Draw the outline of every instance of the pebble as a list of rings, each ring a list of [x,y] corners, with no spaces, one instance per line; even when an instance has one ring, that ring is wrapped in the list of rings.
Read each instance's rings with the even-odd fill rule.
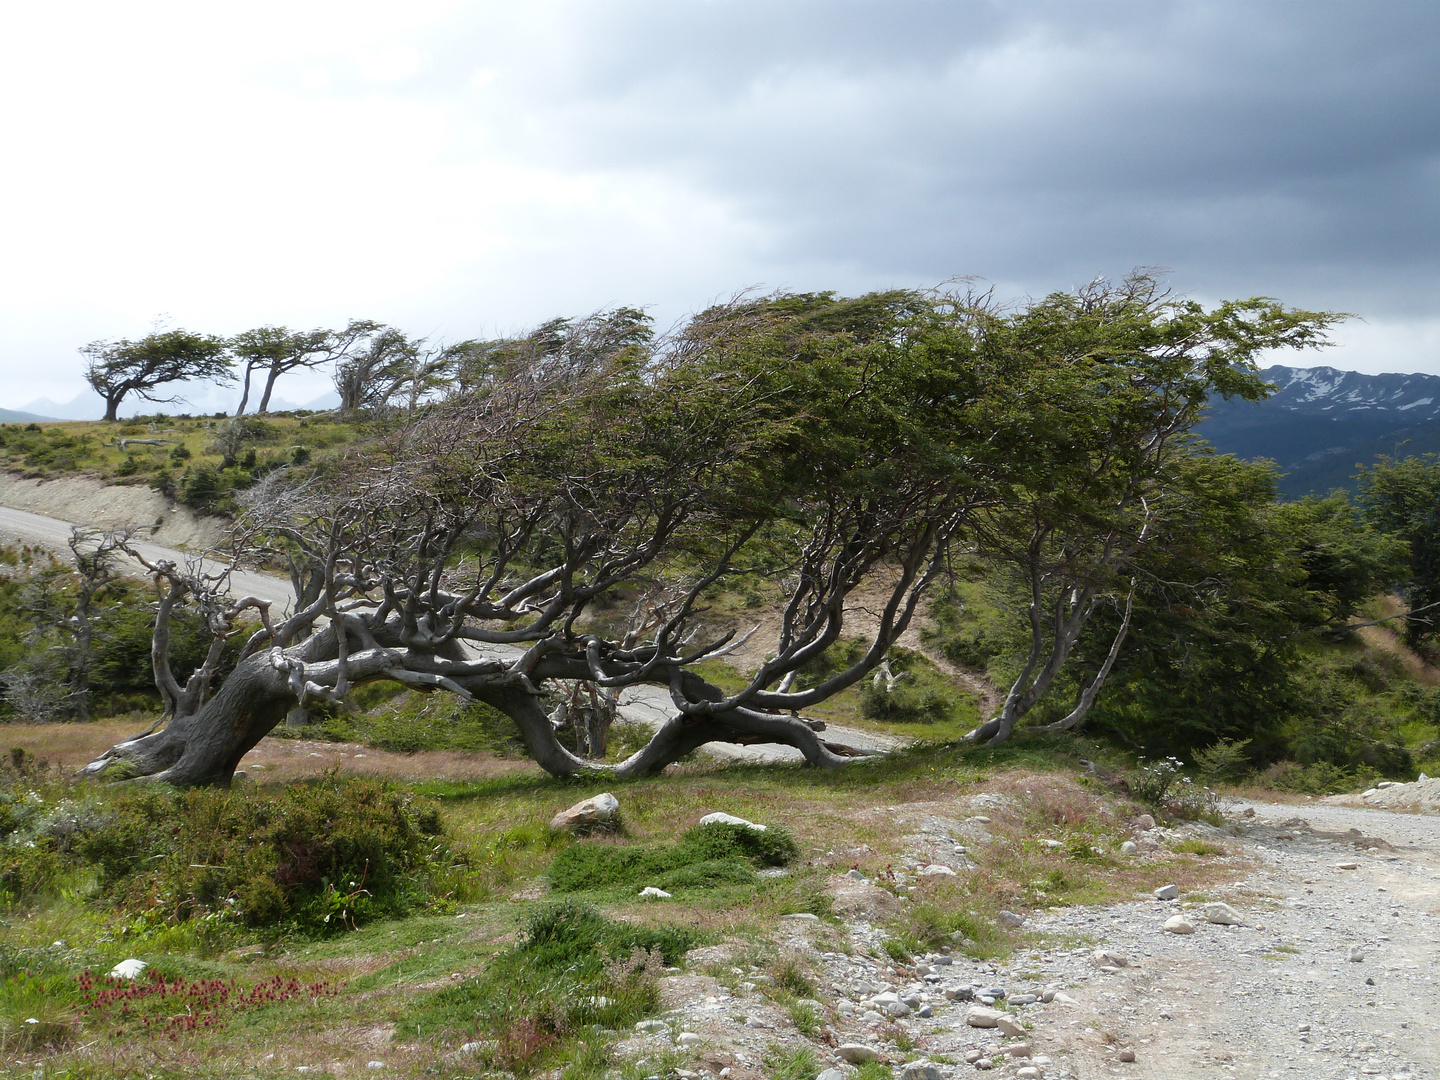
[[[1179,894],[1179,889],[1177,885],[1173,884],[1168,884],[1157,888],[1154,892],[1155,898],[1159,900],[1172,900],[1178,898]]]
[[[1181,935],[1194,933],[1194,926],[1182,915],[1176,914],[1165,921],[1163,925],[1164,930],[1174,934]]]
[[[1358,870],[1360,865],[1356,862],[1344,862],[1335,864],[1334,868],[1341,870]]]
[[[1035,1066],[1025,1066],[1018,1069],[1015,1074],[1018,1080],[1032,1080],[1041,1076],[1039,1068]]]
[[[1118,1060],[1122,1062],[1133,1062],[1137,1059],[1134,1051],[1130,1049],[1121,1049],[1118,1054]]]
[[[839,1046],[836,1052],[843,1060],[851,1064],[860,1065],[877,1059],[879,1053],[874,1049],[863,1044],[847,1043]]]
[[[1348,957],[1349,961],[1357,963],[1365,961],[1366,955],[1366,948],[1362,945],[1350,946]]]
[[[676,1039],[677,1044],[686,1047],[697,1045],[702,1041],[701,1036],[692,1032],[681,1032]]]

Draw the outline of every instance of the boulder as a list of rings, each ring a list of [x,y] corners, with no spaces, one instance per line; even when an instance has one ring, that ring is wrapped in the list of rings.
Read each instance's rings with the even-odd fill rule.
[[[555,830],[585,830],[612,824],[619,810],[619,802],[613,794],[606,792],[580,802],[556,814],[550,822],[550,829]]]
[[[1165,921],[1163,925],[1164,930],[1177,935],[1184,935],[1194,933],[1195,928],[1182,914],[1176,914]]]
[[[1178,886],[1174,884],[1168,884],[1157,888],[1154,892],[1154,896],[1159,900],[1170,900],[1178,898],[1179,894]]]
[[[942,1080],[942,1075],[938,1067],[929,1061],[917,1061],[906,1064],[902,1073],[902,1080]]]
[[[654,886],[646,886],[640,890],[639,895],[641,898],[652,899],[667,899],[672,898],[672,894],[664,890]]]
[[[928,877],[953,877],[957,876],[956,871],[950,867],[942,864],[932,864],[926,866],[917,872],[917,876]]]
[[[1016,913],[1006,910],[1000,910],[997,915],[997,922],[1003,927],[1010,929],[1017,929],[1025,924],[1025,917]]]
[[[851,1064],[860,1065],[877,1059],[878,1053],[875,1049],[862,1044],[849,1043],[840,1045],[837,1049],[837,1054],[845,1061]]]
[[[997,1022],[1004,1015],[1001,1011],[985,1008],[975,1007],[968,1010],[965,1017],[967,1025],[978,1028],[993,1028],[997,1026]]]
[[[842,918],[852,921],[857,919],[872,923],[882,922],[897,915],[901,908],[900,901],[891,893],[867,882],[837,875],[829,879],[825,891],[831,899],[833,912]]]
[[[148,966],[147,962],[132,958],[121,961],[109,971],[107,977],[118,979],[136,979]]]
[[[722,824],[747,827],[759,831],[765,831],[767,827],[762,824],[757,824],[736,816],[722,812],[713,812],[702,817],[699,821],[699,825]]]

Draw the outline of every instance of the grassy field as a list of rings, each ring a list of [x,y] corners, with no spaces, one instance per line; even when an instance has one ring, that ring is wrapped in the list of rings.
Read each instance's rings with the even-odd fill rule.
[[[431,754],[428,779],[389,779],[385,751],[319,759],[294,753],[306,743],[263,743],[258,757],[291,754],[289,769],[222,794],[189,796],[174,838],[141,838],[119,853],[83,838],[134,828],[133,792],[70,782],[62,770],[38,767],[35,756],[72,764],[115,735],[108,724],[6,730],[14,750],[4,773],[8,823],[5,915],[0,930],[0,1023],[5,1075],[58,1077],[289,1076],[300,1067],[338,1075],[364,1072],[376,1060],[393,1076],[547,1075],[572,1079],[655,1075],[610,1053],[622,1030],[659,1008],[656,984],[690,947],[737,941],[774,972],[767,993],[792,1005],[803,980],[768,946],[782,914],[811,911],[830,921],[833,877],[855,867],[900,899],[885,919],[889,957],[903,965],[913,952],[954,942],[977,955],[1003,957],[1028,945],[1026,933],[1001,929],[996,912],[1129,897],[1170,879],[1195,888],[1237,871],[1226,860],[1193,853],[1140,862],[1113,855],[1140,810],[1073,766],[1074,747],[912,752],[827,774],[787,767],[674,766],[662,777],[608,785],[622,803],[620,831],[581,839],[548,830],[553,813],[597,790],[595,782],[554,780],[531,766],[478,754]],[[255,884],[237,869],[229,895],[204,895],[203,883],[256,858],[255,822],[283,823],[317,798],[373,797],[382,788],[430,824],[446,865],[415,870],[430,883],[403,915],[304,923],[298,898],[287,917],[257,922],[225,914]],[[913,878],[904,871],[916,821],[965,819],[983,792],[992,841],[971,847],[976,868],[954,879]],[[784,828],[794,850],[757,856],[685,831],[711,809]],[[674,899],[655,905],[635,896],[644,865],[669,874]],[[132,957],[151,965],[135,988],[102,979],[113,964]],[[226,814],[250,823],[250,844],[232,828],[222,857],[193,854],[216,847]],[[54,850],[52,874],[45,880],[16,853]],[[167,872],[135,864],[149,843]],[[782,872],[757,873],[766,861],[788,861]],[[669,1068],[694,1065],[678,1047]]]

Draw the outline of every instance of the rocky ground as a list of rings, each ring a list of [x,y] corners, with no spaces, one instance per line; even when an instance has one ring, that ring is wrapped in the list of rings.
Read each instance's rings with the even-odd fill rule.
[[[1360,1077],[1416,1078],[1440,1076],[1440,999],[1434,979],[1440,951],[1440,818],[1314,803],[1300,807],[1231,801],[1229,827],[1187,826],[1180,834],[1157,829],[1138,835],[1138,858],[1161,857],[1157,845],[1185,838],[1227,849],[1244,877],[1223,889],[1165,899],[1148,897],[1110,907],[1058,909],[1027,921],[1033,945],[998,964],[975,961],[955,951],[897,964],[887,956],[878,922],[902,899],[854,876],[831,881],[840,926],[804,915],[783,918],[767,950],[738,944],[700,949],[662,982],[666,1016],[631,1035],[619,1050],[666,1072],[740,1080],[775,1075],[777,1054],[811,1045],[834,1080],[870,1058],[888,1066],[900,1080],[933,1080],[977,1073],[1018,1078]],[[968,849],[982,857],[985,817],[979,813],[965,820],[917,825],[910,873],[966,872]],[[769,975],[777,952],[811,974],[814,997],[781,1006]],[[1177,914],[1193,930],[1179,934],[1164,928]]]

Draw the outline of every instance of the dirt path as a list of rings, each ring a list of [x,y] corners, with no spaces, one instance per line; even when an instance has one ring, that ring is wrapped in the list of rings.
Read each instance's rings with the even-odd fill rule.
[[[948,1080],[973,1075],[1060,1080],[1190,1080],[1197,1077],[1412,1080],[1440,1076],[1440,998],[1435,981],[1440,952],[1440,818],[1325,805],[1290,806],[1232,801],[1230,828],[1199,826],[1141,834],[1141,859],[1148,841],[1205,843],[1221,849],[1244,878],[1207,895],[1183,892],[1173,901],[1149,897],[1109,907],[1059,909],[1029,920],[1036,944],[999,965],[936,953],[903,968],[884,958],[883,933],[861,920],[835,928],[800,917],[780,919],[773,947],[804,958],[814,971],[828,1037],[819,1048],[823,1066],[840,1068],[846,1043],[887,1061],[901,1080]],[[791,1020],[750,983],[728,988],[713,979],[687,973],[667,981],[668,1030],[632,1039],[625,1049],[638,1057],[681,1030],[697,1032],[702,1058],[730,1068],[733,1080],[759,1079],[768,1044],[804,1045]],[[979,996],[990,995],[1023,1030],[1021,1037],[967,1022]],[[1204,905],[1228,902],[1244,925],[1206,922]],[[1193,934],[1170,934],[1162,925],[1179,912],[1195,926]],[[983,865],[983,831],[968,840]]]

